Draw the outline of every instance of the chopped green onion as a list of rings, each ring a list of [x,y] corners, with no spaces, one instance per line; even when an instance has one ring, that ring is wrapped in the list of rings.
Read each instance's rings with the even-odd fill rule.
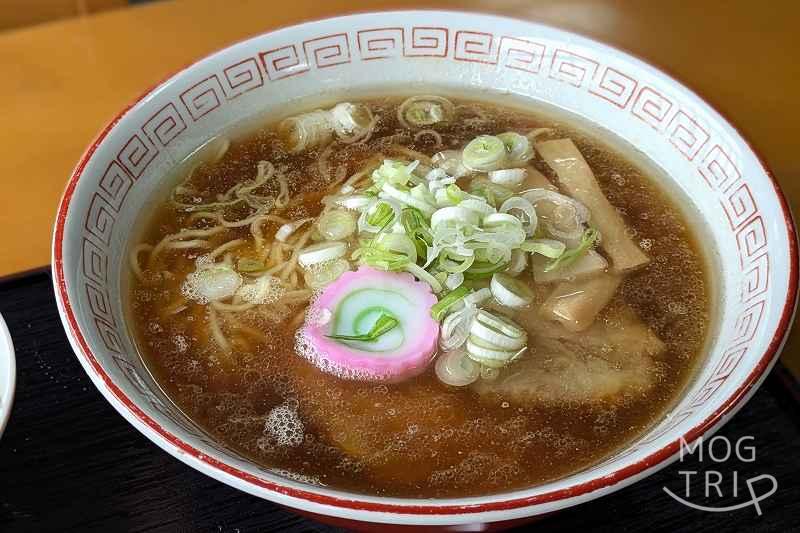
[[[323,202],[327,204],[332,203],[349,210],[360,210],[369,205],[372,200],[367,190],[366,190],[359,194],[351,194],[334,196],[330,196],[323,199]]]
[[[415,263],[410,261],[405,265],[404,270],[410,273],[419,279],[429,284],[433,292],[439,294],[443,289],[442,284],[430,273]]]
[[[456,226],[461,225],[468,225],[473,226],[478,224],[480,219],[479,213],[473,210],[457,206],[439,208],[431,217],[431,227],[435,234],[440,225]]]
[[[509,263],[493,263],[476,261],[468,270],[464,272],[465,279],[471,280],[491,278],[494,273],[505,270]]]
[[[327,335],[328,338],[339,340],[362,341],[372,342],[376,340],[381,336],[395,328],[399,324],[398,320],[387,312],[382,312],[368,333],[357,335]]]
[[[435,368],[435,372],[440,381],[447,385],[459,387],[467,386],[475,381],[479,378],[481,366],[468,357],[465,351],[461,349],[456,349],[439,355],[436,361]]]
[[[423,197],[418,188],[416,193],[412,194],[412,190],[407,187],[397,186],[387,183],[382,186],[381,196],[395,200],[406,206],[414,207],[420,210],[426,217],[430,217],[436,210],[435,200],[431,197]]]
[[[446,295],[431,307],[431,315],[435,320],[440,321],[443,319],[448,309],[461,300],[471,291],[468,287],[461,285]]]
[[[410,191],[410,195],[415,199],[430,205],[436,205],[435,197],[430,191],[426,183],[421,183],[413,187]]]
[[[470,306],[479,306],[491,299],[492,295],[490,290],[488,287],[484,287],[478,288],[477,285],[479,284],[473,284],[472,288],[476,290],[465,297],[464,301],[465,305]]]
[[[534,295],[527,285],[505,274],[497,272],[493,275],[490,286],[490,289],[495,299],[502,305],[513,308],[520,308],[528,306],[533,299]]]
[[[416,249],[413,243],[405,234],[382,233],[373,239],[364,243],[353,253],[352,258],[357,259],[363,264],[386,271],[402,271],[410,264],[414,264],[416,260]]]
[[[385,232],[376,236],[373,242],[374,246],[382,250],[400,254],[408,257],[409,262],[416,263],[417,259],[416,248],[409,236],[402,232],[395,233],[393,232]]]
[[[444,114],[443,113],[440,106],[434,104],[429,106],[424,107],[418,104],[409,109],[406,115],[407,120],[412,123],[419,126],[426,126],[441,121]]]
[[[330,110],[331,117],[334,129],[340,138],[362,138],[369,129],[373,120],[373,115],[369,107],[363,104],[353,104],[348,102],[344,102],[337,105]]]
[[[330,241],[310,245],[302,249],[298,255],[298,262],[302,267],[306,268],[316,264],[340,258],[345,255],[347,248],[347,244],[340,241]]]
[[[497,207],[509,198],[514,195],[513,191],[502,185],[494,183],[485,177],[477,177],[471,181],[469,193],[480,196],[486,199],[493,207]]]
[[[521,186],[527,175],[526,169],[520,168],[514,168],[510,169],[502,169],[488,172],[489,179],[494,183],[503,186],[516,189]]]
[[[479,310],[476,316],[476,320],[486,326],[490,327],[508,337],[514,339],[526,338],[527,336],[523,328],[522,328],[511,320],[503,317],[500,315],[496,315],[484,310]]]
[[[425,128],[441,122],[445,122],[451,120],[455,114],[455,106],[447,99],[439,96],[431,95],[422,95],[409,98],[402,103],[398,109],[398,118],[402,126],[410,126],[416,128]]]
[[[513,322],[500,316],[484,310],[479,310],[470,325],[469,334],[466,340],[466,350],[469,357],[485,367],[498,368],[504,367],[522,354],[526,350],[527,336],[524,330]]]
[[[462,273],[471,267],[475,260],[475,255],[462,255],[447,249],[441,251],[438,258],[438,268],[449,273]]]
[[[402,188],[407,187],[409,182],[417,183],[420,180],[411,174],[418,164],[416,161],[407,165],[401,161],[391,160],[384,160],[382,165],[372,172],[371,178],[379,190],[386,184],[390,184]]]
[[[418,209],[411,207],[407,207],[402,210],[401,215],[401,222],[407,234],[414,244],[416,248],[418,258],[426,259],[428,246],[432,246],[433,237],[423,215]]]
[[[464,199],[464,194],[462,190],[455,184],[451,184],[446,187],[446,196],[453,204],[457,204]]]
[[[534,206],[527,200],[519,196],[515,196],[508,199],[502,204],[498,211],[502,213],[509,213],[520,218],[526,233],[529,236],[533,236],[538,224],[538,218]]]
[[[565,253],[566,245],[560,241],[549,239],[530,239],[523,242],[519,247],[526,252],[537,253],[551,259],[556,259],[560,257]]]
[[[388,203],[384,202],[378,202],[372,210],[367,216],[367,222],[372,226],[382,229],[392,222],[394,219],[394,211]]]
[[[464,278],[463,273],[449,273],[446,277],[443,283],[448,290],[453,290],[459,286],[464,282]]]
[[[580,244],[575,248],[566,251],[544,268],[544,272],[549,272],[567,266],[575,261],[589,249],[593,246],[600,233],[595,228],[588,228],[583,233]]]
[[[370,248],[359,248],[353,255],[353,259],[359,259],[361,263],[376,268],[387,271],[399,271],[404,269],[409,262],[408,257],[401,254]]]
[[[496,209],[482,198],[467,198],[461,201],[458,205],[460,207],[472,210],[478,213],[481,219],[486,216],[491,214],[496,213]]]
[[[469,357],[480,364],[494,368],[501,368],[507,365],[514,356],[515,352],[512,350],[506,350],[499,348],[494,344],[485,342],[474,335],[470,334],[466,342],[466,351]]]
[[[342,240],[348,237],[356,231],[356,224],[352,215],[346,211],[342,210],[332,210],[323,214],[318,220],[316,225],[320,235],[327,240]]]
[[[412,207],[405,207],[401,213],[401,221],[407,232],[412,233],[420,231],[424,233],[428,241],[430,238],[430,229],[421,211]]]
[[[520,219],[508,213],[494,213],[486,216],[483,221],[483,226],[485,229],[522,228],[522,223]]]
[[[444,286],[446,283],[447,279],[449,275],[446,271],[441,271],[434,274],[433,275],[433,276],[437,281],[438,282]],[[446,287],[444,287],[450,289],[448,290],[453,290]]]
[[[447,192],[446,187],[441,187],[435,190],[434,195],[436,202],[436,206],[439,208],[455,205],[455,202],[453,202]]]
[[[505,161],[507,153],[506,148],[502,140],[495,136],[487,135],[480,135],[468,143],[463,150],[462,155],[463,164],[468,168],[475,171],[484,172],[495,170],[502,167]]]
[[[533,157],[533,149],[528,138],[516,132],[501,133],[497,137],[504,143],[508,156],[508,163],[514,166],[523,165]]]
[[[433,164],[438,168],[445,170],[446,174],[455,178],[459,178],[469,174],[470,171],[462,164],[462,155],[461,151],[455,150],[445,150],[433,155],[431,159]]]
[[[496,195],[492,189],[486,188],[481,191],[483,196],[486,200],[487,203],[493,207],[497,207],[499,202]]]
[[[484,261],[491,264],[506,263],[511,260],[511,248],[501,243],[487,243],[486,246],[476,249],[474,253],[477,261]]]
[[[360,214],[357,225],[359,232],[379,233],[391,227],[392,223],[399,220],[402,207],[399,203],[391,199],[375,199]],[[370,220],[376,223],[376,224],[371,223]]]

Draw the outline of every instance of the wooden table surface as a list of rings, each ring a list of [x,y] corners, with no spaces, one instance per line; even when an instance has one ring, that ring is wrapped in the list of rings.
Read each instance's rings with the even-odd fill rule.
[[[800,48],[796,22],[800,19],[800,3],[793,0],[767,0],[755,9],[749,0],[680,0],[293,0],[289,2],[187,0],[161,2],[0,33],[0,67],[5,81],[0,86],[0,146],[4,147],[0,161],[0,228],[5,229],[0,264],[0,277],[47,265],[52,223],[58,200],[71,169],[96,132],[129,101],[178,68],[206,54],[245,37],[306,20],[357,11],[419,7],[482,10],[544,22],[577,31],[631,51],[666,70],[702,94],[730,118],[763,153],[795,208],[800,204],[800,159],[796,154],[800,128],[800,65],[795,56]],[[789,342],[783,361],[800,377],[800,339]]]

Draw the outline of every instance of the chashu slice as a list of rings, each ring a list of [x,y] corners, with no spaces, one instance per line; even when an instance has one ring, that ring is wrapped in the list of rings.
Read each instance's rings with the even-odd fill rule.
[[[473,387],[481,395],[494,394],[516,403],[548,405],[565,404],[590,404],[619,401],[640,395],[650,389],[657,382],[660,366],[657,358],[665,351],[665,345],[638,317],[634,311],[622,304],[612,304],[612,308],[585,331],[571,332],[558,323],[541,321],[534,312],[522,314],[515,318],[531,333],[528,353],[517,362],[502,371],[501,375],[494,381],[479,380]]]

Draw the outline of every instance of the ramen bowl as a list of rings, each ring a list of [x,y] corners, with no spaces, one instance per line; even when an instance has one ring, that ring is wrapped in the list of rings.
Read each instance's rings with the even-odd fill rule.
[[[700,97],[664,73],[623,52],[568,32],[527,22],[478,14],[427,11],[362,14],[306,23],[251,38],[193,64],[152,89],[115,117],[88,148],[69,180],[56,220],[53,250],[54,283],[61,317],[76,355],[99,390],[129,422],[159,446],[193,468],[241,490],[307,514],[352,527],[380,524],[411,526],[502,527],[584,502],[620,489],[674,461],[681,441],[691,442],[723,425],[753,394],[777,358],[791,323],[797,292],[796,236],[786,201],[767,168],[742,136]],[[703,245],[712,257],[715,294],[712,334],[696,374],[667,415],[622,451],[576,474],[527,489],[478,497],[443,499],[401,499],[358,494],[307,484],[257,464],[220,444],[179,411],[155,383],[137,353],[124,310],[127,248],[136,222],[173,167],[204,142],[231,126],[268,112],[286,116],[290,109],[315,98],[370,92],[430,92],[432,88],[502,98],[565,111],[629,144],[663,172],[666,187],[679,193],[702,227]]]
[[[0,436],[1,438],[11,413],[15,391],[16,375],[16,366],[13,343],[8,329],[2,315],[0,315]]]

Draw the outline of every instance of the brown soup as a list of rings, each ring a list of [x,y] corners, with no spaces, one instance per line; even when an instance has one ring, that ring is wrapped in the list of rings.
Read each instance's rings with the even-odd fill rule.
[[[454,98],[454,118],[425,130],[409,130],[397,120],[397,108],[403,98],[363,100],[377,119],[366,140],[335,140],[300,153],[289,153],[274,123],[227,142],[218,141],[192,160],[201,162],[180,178],[182,184],[147,215],[146,231],[132,252],[133,274],[130,293],[130,317],[141,355],[158,382],[176,405],[220,442],[289,477],[356,493],[423,498],[474,496],[532,486],[578,472],[610,456],[659,420],[683,389],[701,355],[709,324],[709,290],[704,259],[686,216],[657,185],[658,176],[635,165],[601,141],[541,114]],[[543,318],[537,307],[553,292],[555,283],[535,283],[528,270],[519,276],[534,290],[534,303],[524,310],[498,309],[528,330],[528,350],[525,356],[470,386],[458,388],[441,384],[432,364],[421,374],[398,383],[351,381],[323,372],[296,353],[295,336],[312,293],[296,260],[297,251],[319,237],[306,223],[281,244],[273,238],[283,223],[319,215],[326,195],[336,194],[342,183],[358,171],[367,177],[383,158],[428,163],[431,155],[446,149],[458,150],[477,135],[510,131],[526,132],[545,127],[534,139],[571,138],[590,166],[603,192],[627,225],[628,235],[651,260],[646,266],[625,274],[618,288],[589,328],[576,332]],[[198,260],[230,263],[244,272],[259,268],[275,278],[272,296],[255,305],[234,301],[212,305],[187,296],[184,280],[197,268]],[[557,186],[561,180],[538,154],[529,163]],[[237,187],[259,184],[247,201],[225,204]],[[264,183],[253,182],[262,160],[261,175],[271,175]],[[258,211],[264,198],[270,198],[270,209]],[[597,254],[604,256],[602,236]]]

